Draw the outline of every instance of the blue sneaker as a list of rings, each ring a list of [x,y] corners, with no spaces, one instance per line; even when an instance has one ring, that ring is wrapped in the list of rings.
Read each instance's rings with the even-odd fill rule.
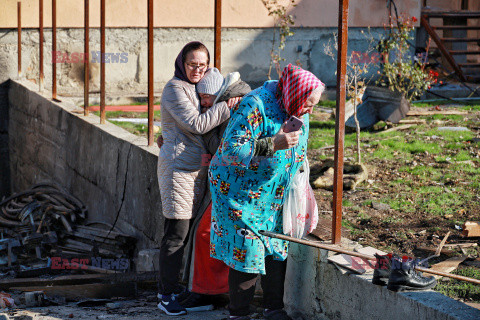
[[[176,298],[174,294],[170,294],[172,295],[162,295],[162,297],[160,303],[158,304],[158,308],[163,311],[168,315],[175,316],[182,315],[187,313],[186,309],[180,305]]]

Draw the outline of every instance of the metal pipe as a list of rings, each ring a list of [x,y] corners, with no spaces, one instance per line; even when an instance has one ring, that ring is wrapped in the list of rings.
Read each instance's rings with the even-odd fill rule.
[[[153,65],[154,61],[153,57],[154,51],[153,52],[154,38],[153,28],[154,20],[154,13],[153,0],[148,0],[148,146],[152,146],[154,143],[154,135],[153,131],[154,115],[154,79],[153,75],[154,75]]]
[[[341,238],[342,204],[343,188],[344,145],[345,119],[346,83],[346,67],[347,55],[348,33],[348,18],[349,0],[339,0],[338,29],[337,74],[336,111],[334,166],[333,204],[332,205],[333,210],[332,229],[332,243],[337,244],[341,242]]]
[[[284,235],[262,230],[258,231],[262,235],[273,238],[276,238],[293,242],[318,248],[327,250],[358,257],[369,260],[376,260],[375,256],[368,255],[340,248],[334,245],[329,245],[318,243],[313,241],[305,240],[300,239]],[[438,271],[420,267],[416,266],[415,269],[417,271],[451,278],[463,281],[472,282],[470,283],[480,284],[480,280]]]
[[[221,21],[222,5],[222,1],[220,0],[215,0],[215,25],[214,30],[215,28],[214,43],[214,65],[221,73]]]
[[[54,57],[55,57],[56,53],[56,0],[52,0],[52,57],[53,55],[52,62],[52,99],[56,100],[57,98],[56,77],[56,67],[57,63]]]
[[[43,0],[39,0],[39,88],[41,92],[43,90],[44,80],[43,56],[43,43],[44,39],[43,28]]]
[[[21,37],[22,30],[21,21],[21,3],[19,0],[17,3],[17,24],[18,44],[18,49],[17,47],[18,53],[18,77],[20,78],[22,74],[21,57],[22,42]]]
[[[89,0],[84,0],[84,62],[84,115],[87,116],[89,115]]]
[[[100,57],[101,61],[100,86],[100,123],[104,125],[106,116],[105,113],[105,57],[105,4],[105,0],[101,0],[101,52]]]

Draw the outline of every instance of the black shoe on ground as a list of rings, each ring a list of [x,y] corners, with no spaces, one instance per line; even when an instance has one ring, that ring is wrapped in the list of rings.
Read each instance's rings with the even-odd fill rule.
[[[273,310],[265,309],[263,313],[264,319],[269,320],[293,320],[286,312],[284,309],[279,309]]]
[[[376,285],[380,285],[384,286],[387,285],[391,271],[391,263],[392,255],[381,255],[375,254],[376,260],[372,281],[372,283]]]
[[[214,308],[209,295],[200,294],[192,292],[190,292],[188,296],[186,296],[182,301],[181,299],[180,303],[187,311],[188,312],[192,312],[209,311],[214,309],[212,308]]]
[[[436,279],[432,276],[424,277],[421,273],[414,270],[415,265],[415,261],[411,260],[404,262],[401,259],[393,258],[391,271],[387,287],[390,290],[394,291],[417,290],[427,290],[433,288],[436,284]]]
[[[182,315],[187,313],[186,309],[178,303],[174,294],[170,294],[172,295],[162,295],[162,297],[160,303],[158,304],[158,308],[163,311],[168,315],[175,316]]]

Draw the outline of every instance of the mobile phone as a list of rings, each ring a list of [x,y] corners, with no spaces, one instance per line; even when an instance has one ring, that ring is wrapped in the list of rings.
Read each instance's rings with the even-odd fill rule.
[[[294,116],[291,116],[287,121],[286,126],[285,124],[284,131],[285,133],[292,132],[299,130],[302,126],[303,125],[303,121],[300,119]]]

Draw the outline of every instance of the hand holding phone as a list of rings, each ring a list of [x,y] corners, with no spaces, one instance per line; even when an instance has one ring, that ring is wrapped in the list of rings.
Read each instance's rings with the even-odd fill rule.
[[[301,128],[303,124],[303,120],[300,119],[294,116],[291,116],[287,121],[287,122],[283,130],[286,133],[297,131]]]

